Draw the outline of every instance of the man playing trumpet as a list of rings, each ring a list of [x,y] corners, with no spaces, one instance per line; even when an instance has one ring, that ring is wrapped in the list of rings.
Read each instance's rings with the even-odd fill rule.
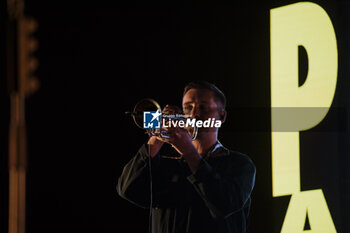
[[[218,141],[218,127],[207,127],[199,128],[196,137],[193,141],[188,130],[181,127],[161,127],[167,137],[159,136],[151,136],[146,144],[141,147],[136,155],[126,164],[119,179],[117,188],[119,195],[135,204],[146,208],[152,206],[152,232],[159,233],[177,232],[182,233],[245,233],[246,231],[251,199],[251,193],[254,187],[256,170],[254,164],[247,155],[227,149]],[[199,120],[215,119],[224,122],[226,118],[226,99],[223,93],[213,84],[202,81],[188,83],[184,89],[182,104],[184,114]],[[180,109],[173,106],[167,105],[162,112],[168,114],[181,113]],[[179,154],[176,160],[167,158],[168,151]]]

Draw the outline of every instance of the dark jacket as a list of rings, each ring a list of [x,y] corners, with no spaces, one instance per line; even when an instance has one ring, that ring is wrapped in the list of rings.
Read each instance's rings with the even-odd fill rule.
[[[150,184],[149,163],[151,163],[152,177],[152,232],[159,233],[245,233],[251,200],[250,196],[254,186],[256,169],[249,157],[241,153],[228,150],[218,143],[212,151],[201,160],[199,169],[193,175],[184,159],[178,160],[163,158],[162,155],[169,153],[170,148],[163,147],[158,154],[150,162],[147,143],[141,147],[135,157],[130,160],[125,167],[118,181],[117,189],[120,196],[139,206],[146,208],[150,208]]]

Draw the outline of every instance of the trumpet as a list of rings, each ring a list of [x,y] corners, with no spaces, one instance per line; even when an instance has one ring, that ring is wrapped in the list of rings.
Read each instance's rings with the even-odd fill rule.
[[[161,127],[165,126],[161,123],[172,121],[185,121],[189,118],[182,117],[177,116],[182,114],[161,114],[162,110],[158,102],[153,99],[147,98],[139,101],[135,106],[132,112],[129,111],[124,114],[131,115],[137,127],[141,128],[146,130],[146,133],[150,136],[158,136],[165,139],[169,138],[166,131]],[[145,112],[155,112],[159,113],[160,121],[160,127],[152,128],[145,128],[144,122]],[[193,142],[197,138],[198,128],[195,126],[191,126],[189,127],[184,127],[188,132]]]

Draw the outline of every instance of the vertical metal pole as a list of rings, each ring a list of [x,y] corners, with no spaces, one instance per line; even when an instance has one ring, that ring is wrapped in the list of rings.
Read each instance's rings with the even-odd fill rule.
[[[24,122],[24,99],[17,93],[11,94],[11,112],[9,146],[9,216],[9,233],[25,233],[25,211],[26,199],[25,201],[26,193],[26,162],[27,158],[26,151],[26,132]]]
[[[9,233],[25,233],[26,220],[26,181],[27,159],[27,140],[25,120],[25,101],[27,97],[38,89],[39,82],[36,78],[31,76],[38,64],[37,60],[30,56],[36,49],[37,45],[37,41],[32,38],[28,38],[29,34],[34,32],[38,26],[35,20],[26,18],[24,14],[24,0],[7,0],[8,23],[7,50],[8,66],[7,76],[8,74],[10,101],[10,109],[9,146]]]
[[[26,173],[27,153],[25,119],[25,78],[24,67],[26,61],[21,53],[23,50],[24,35],[20,27],[19,20],[23,17],[24,7],[24,0],[7,0],[8,20],[8,29],[9,34],[7,37],[7,53],[8,63],[7,61],[10,101],[10,114],[9,137],[9,218],[8,233],[25,233],[26,189]]]

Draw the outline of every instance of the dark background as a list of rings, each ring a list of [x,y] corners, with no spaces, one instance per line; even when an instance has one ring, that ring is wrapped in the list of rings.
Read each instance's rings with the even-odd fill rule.
[[[36,18],[40,24],[36,35],[39,41],[39,48],[36,54],[40,62],[40,67],[36,73],[40,80],[41,89],[26,101],[26,117],[28,136],[27,233],[49,232],[54,233],[93,232],[105,233],[126,231],[131,232],[146,232],[148,228],[148,211],[137,207],[119,197],[115,189],[118,177],[127,161],[137,152],[139,146],[146,141],[147,137],[124,112],[131,109],[138,100],[148,97],[156,99],[162,106],[168,103],[180,105],[184,85],[191,80],[203,79],[214,83],[223,90],[228,100],[228,118],[220,132],[220,141],[227,147],[249,155],[257,166],[257,174],[250,219],[250,232],[279,232],[283,221],[290,197],[272,198],[271,176],[270,105],[270,64],[269,9],[296,2],[296,1],[269,1],[258,4],[252,1],[216,4],[203,6],[191,1],[176,4],[148,2],[116,5],[104,2],[76,5],[71,3],[44,1],[26,1],[26,13]],[[346,211],[350,208],[350,173],[346,170],[349,165],[349,134],[346,127],[350,121],[346,113],[350,107],[349,54],[349,27],[350,3],[340,1],[315,1],[327,11],[334,25],[338,41],[339,69],[337,89],[332,107],[341,111],[331,111],[320,125],[310,131],[301,133],[301,175],[302,190],[322,188],[338,232],[350,232]],[[2,39],[1,90],[2,115],[1,166],[1,232],[7,232],[8,192],[7,144],[9,113],[9,98],[6,91],[6,66],[4,61],[5,35],[0,35]],[[301,52],[300,59],[301,78],[307,74],[307,63]]]

